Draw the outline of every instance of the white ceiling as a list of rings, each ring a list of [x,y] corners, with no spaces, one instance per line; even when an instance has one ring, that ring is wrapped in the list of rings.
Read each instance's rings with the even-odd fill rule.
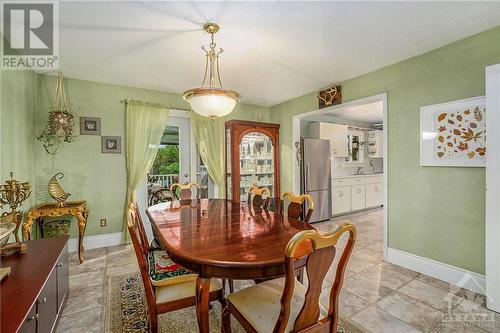
[[[341,119],[345,119],[363,122],[372,124],[381,123],[383,122],[383,103],[384,102],[380,101],[370,103],[356,106],[344,107],[336,108],[327,113],[322,114],[325,116],[330,116],[334,118]]]
[[[220,59],[222,84],[241,93],[243,102],[266,106],[270,106],[281,102],[405,59],[499,25],[500,21],[500,2],[232,2],[61,2],[60,7],[60,67],[67,77],[180,93],[201,83],[205,56],[199,45],[207,43],[209,36],[202,32],[201,24],[213,20],[222,26],[215,40],[225,50]]]
[[[350,106],[342,104],[326,108],[318,112],[312,112],[313,114],[302,117],[301,120],[307,121],[324,122],[328,122],[342,124],[346,124],[363,127],[371,127],[377,124],[383,124],[383,101],[378,101],[365,104],[353,106]]]

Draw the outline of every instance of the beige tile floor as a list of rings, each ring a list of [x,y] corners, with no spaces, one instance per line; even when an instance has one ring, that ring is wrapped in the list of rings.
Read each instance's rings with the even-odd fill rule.
[[[415,332],[500,332],[500,315],[484,309],[484,297],[462,290],[457,290],[445,282],[384,262],[382,252],[382,209],[376,209],[335,218],[330,221],[315,224],[316,228],[323,232],[331,230],[336,224],[348,221],[357,226],[358,238],[348,268],[340,300],[340,313],[352,319],[372,332],[390,333]],[[80,332],[104,332],[106,285],[107,277],[139,270],[131,246],[116,246],[86,251],[84,264],[78,264],[76,253],[70,255],[70,296],[55,332],[67,333]],[[488,315],[488,322],[460,322],[446,325],[442,323],[443,315],[451,314],[469,314],[472,313]],[[326,305],[335,270],[335,262],[324,281],[322,299]],[[345,239],[341,239],[340,244],[345,244]],[[193,326],[193,332],[198,331]]]

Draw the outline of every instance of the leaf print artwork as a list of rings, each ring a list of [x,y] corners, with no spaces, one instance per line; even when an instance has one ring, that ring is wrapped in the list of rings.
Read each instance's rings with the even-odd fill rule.
[[[478,148],[475,150],[480,156],[484,156],[486,153],[486,147],[482,148]]]
[[[478,121],[479,122],[481,122],[482,118],[482,111],[478,109],[480,108],[478,107],[477,106],[474,110],[474,119]]]
[[[438,116],[438,121],[441,121],[445,119],[447,114],[448,113],[443,113]]]
[[[464,143],[465,142],[460,142],[457,148],[462,151],[467,150],[468,148],[468,144],[466,142]]]
[[[435,115],[435,131],[439,133],[435,140],[434,149],[435,156],[440,159],[454,159],[458,158],[469,159],[473,159],[484,158],[486,151],[486,138],[485,109],[478,106],[461,110],[449,110],[450,112],[437,112]]]

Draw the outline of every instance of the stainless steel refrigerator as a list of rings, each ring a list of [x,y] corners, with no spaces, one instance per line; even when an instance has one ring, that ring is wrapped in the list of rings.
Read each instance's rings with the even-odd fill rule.
[[[312,196],[314,204],[314,208],[310,223],[326,220],[330,218],[332,209],[331,204],[331,173],[330,150],[330,142],[327,140],[301,138],[301,166],[300,171],[301,177],[301,193],[306,193]]]

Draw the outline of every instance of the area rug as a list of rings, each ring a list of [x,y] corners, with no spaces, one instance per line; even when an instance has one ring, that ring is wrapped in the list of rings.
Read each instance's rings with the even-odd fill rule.
[[[143,284],[139,273],[132,273],[123,275],[113,276],[109,277],[107,288],[107,301],[105,313],[106,317],[106,328],[105,332],[116,333],[144,333],[148,332],[147,316]],[[164,314],[159,316],[159,333],[194,333],[198,332],[195,309],[192,307],[185,309],[179,310]],[[349,319],[340,317],[338,333],[368,333],[368,331]],[[210,312],[210,332],[220,333],[220,318],[221,308],[219,302],[213,302]],[[232,332],[237,333],[245,333],[244,329],[232,317]],[[245,281],[235,281],[235,287],[237,290],[253,282]]]

